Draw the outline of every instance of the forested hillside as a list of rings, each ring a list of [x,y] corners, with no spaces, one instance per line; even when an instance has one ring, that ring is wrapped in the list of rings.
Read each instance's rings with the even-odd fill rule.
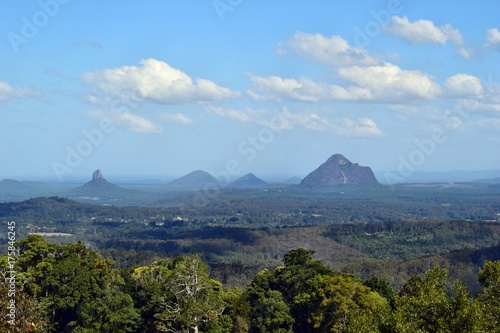
[[[472,296],[461,282],[449,280],[447,270],[436,266],[422,273],[409,277],[401,288],[394,290],[387,281],[376,276],[366,279],[337,271],[314,257],[314,251],[300,248],[288,251],[280,260],[280,266],[260,271],[247,286],[237,289],[228,288],[211,276],[208,267],[197,254],[161,259],[119,270],[111,260],[103,257],[79,242],[60,246],[49,243],[40,236],[32,235],[16,242],[15,264],[9,268],[11,253],[0,256],[0,270],[7,279],[0,280],[0,310],[1,314],[0,331],[5,332],[187,332],[223,333],[238,332],[260,333],[385,332],[428,332],[459,333],[500,332],[500,262],[486,261],[476,276],[481,285],[481,290]],[[11,278],[13,270],[16,278]]]

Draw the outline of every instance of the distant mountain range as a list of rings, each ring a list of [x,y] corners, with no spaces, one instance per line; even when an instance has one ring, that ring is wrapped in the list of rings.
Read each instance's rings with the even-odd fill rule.
[[[473,171],[457,170],[442,172],[429,172],[416,170],[408,176],[400,177],[395,177],[403,179],[397,182],[412,183],[452,182],[473,182],[494,184],[500,182],[500,170],[491,170]],[[398,171],[380,171],[376,173],[377,178],[383,183],[393,183],[391,176],[387,177],[387,175],[399,175]]]
[[[228,184],[224,184],[209,173],[201,170],[196,170],[165,185],[160,183],[155,186],[155,191],[142,191],[143,187],[134,186],[140,190],[121,187],[106,180],[100,170],[96,170],[92,175],[92,180],[85,184],[71,189],[72,184],[55,184],[7,179],[0,181],[0,202],[25,200],[33,197],[48,196],[56,196],[68,197],[79,201],[125,205],[129,204],[140,205],[148,205],[159,200],[163,203],[174,205],[187,200],[191,194],[186,194],[184,198],[178,194],[179,191],[206,190],[217,188],[248,188],[286,186],[315,187],[331,187],[359,185],[364,186],[380,185],[378,181],[370,167],[353,163],[341,154],[334,154],[322,164],[303,179],[296,177],[277,183],[268,183],[251,173],[246,174]],[[404,183],[455,182],[474,182],[496,187],[500,186],[500,171],[486,171],[482,172],[462,171],[455,171],[448,173],[428,173],[415,171],[412,175],[404,179]],[[384,173],[377,174],[384,183]]]

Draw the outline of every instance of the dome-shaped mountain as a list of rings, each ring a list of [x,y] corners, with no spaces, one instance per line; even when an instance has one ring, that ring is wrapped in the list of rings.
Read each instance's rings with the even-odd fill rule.
[[[267,183],[254,175],[253,173],[249,173],[237,179],[229,184],[228,187],[236,187],[240,188],[251,187],[256,187],[266,185]]]
[[[335,154],[317,168],[303,179],[300,184],[303,186],[313,187],[332,186],[344,184],[363,185],[375,185],[379,184],[370,167],[360,166],[356,163],[351,162],[341,154]]]
[[[184,176],[174,180],[167,185],[170,187],[176,189],[202,189],[206,187],[212,188],[215,186],[220,186],[219,181],[209,173],[201,170],[196,170]]]

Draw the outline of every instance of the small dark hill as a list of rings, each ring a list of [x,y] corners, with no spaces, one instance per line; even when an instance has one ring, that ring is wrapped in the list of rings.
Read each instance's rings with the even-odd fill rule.
[[[229,184],[228,187],[239,188],[253,187],[257,187],[267,185],[267,182],[264,181],[257,177],[252,173],[249,173],[237,179]]]
[[[0,202],[25,200],[34,197],[46,195],[50,194],[54,194],[56,191],[52,186],[46,183],[41,182],[27,181],[19,181],[11,179],[3,179],[0,183]]]
[[[38,190],[42,189],[44,190],[49,188],[48,184],[42,182],[24,181],[19,181],[11,179],[3,179],[0,183],[0,192],[23,192],[33,190]]]
[[[500,177],[496,177],[498,178],[486,179],[475,180],[474,182],[490,184],[500,184]]]
[[[207,172],[201,170],[197,170],[192,172],[169,183],[167,187],[174,189],[185,189],[183,190],[209,188],[220,187],[220,182],[214,177]]]
[[[340,154],[335,154],[322,164],[315,170],[308,175],[301,181],[300,185],[308,187],[316,187],[335,186],[347,184],[348,185],[378,185],[379,183],[375,177],[373,172],[370,167],[361,166],[357,163],[353,163]]]
[[[292,177],[282,182],[285,184],[298,185],[302,180],[301,178],[297,177]]]

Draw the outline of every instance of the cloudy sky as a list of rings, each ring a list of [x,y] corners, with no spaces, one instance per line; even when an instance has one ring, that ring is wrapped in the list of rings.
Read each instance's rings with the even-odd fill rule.
[[[246,0],[151,1],[42,0],[38,1],[4,1],[0,17],[0,178],[67,180],[89,175],[99,167],[106,176],[175,177],[200,168],[220,177],[237,177],[251,171],[263,178],[277,176],[304,176],[334,153],[342,153],[351,161],[370,166],[376,171],[399,169],[398,177],[416,171],[477,170],[500,169],[500,4],[496,1],[428,1],[424,0],[287,2]]]

